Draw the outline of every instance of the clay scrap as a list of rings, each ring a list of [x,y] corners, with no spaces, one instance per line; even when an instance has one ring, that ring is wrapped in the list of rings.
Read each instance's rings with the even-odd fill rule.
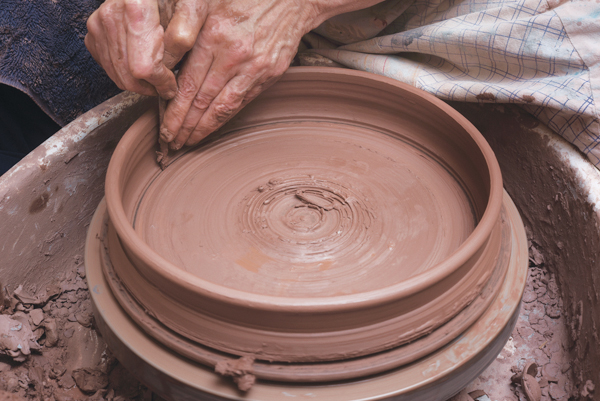
[[[540,401],[542,396],[541,388],[535,377],[537,376],[538,370],[538,365],[534,362],[530,360],[525,367],[522,372],[514,375],[511,379],[514,383],[519,384],[525,394],[528,401]]]
[[[256,379],[253,373],[253,364],[255,359],[249,356],[245,356],[236,360],[229,359],[218,362],[215,367],[215,372],[223,376],[231,377],[241,391],[247,391],[251,389],[256,380]]]
[[[151,392],[134,379],[113,357],[105,343],[92,326],[93,316],[81,257],[75,257],[75,264],[66,268],[65,276],[59,277],[55,283],[42,288],[31,285],[20,285],[13,292],[3,288],[3,307],[0,316],[0,400],[27,401],[47,400],[58,401],[147,401],[151,399]]]
[[[23,312],[17,316],[10,317],[5,315],[0,315],[0,355],[6,355],[16,362],[23,362],[28,358],[32,350],[39,350],[41,347],[37,342],[34,334],[27,320],[27,317]]]
[[[36,294],[32,295],[23,289],[21,284],[13,293],[14,297],[25,305],[39,305],[43,306],[52,298],[53,298],[62,292],[58,286],[50,286],[46,288],[41,290]]]

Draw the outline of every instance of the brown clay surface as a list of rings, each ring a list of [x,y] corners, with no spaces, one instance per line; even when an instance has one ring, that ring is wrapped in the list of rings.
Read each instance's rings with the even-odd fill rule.
[[[295,364],[254,361],[253,374],[260,379],[291,382],[324,382],[362,377],[386,371],[410,363],[435,351],[454,340],[463,332],[465,327],[471,326],[480,316],[482,310],[486,310],[494,300],[505,279],[506,272],[511,262],[511,249],[510,226],[504,209],[502,215],[502,232],[503,250],[492,268],[493,274],[475,300],[449,321],[431,333],[407,344],[392,349],[382,353],[341,361]],[[174,332],[148,313],[125,288],[117,276],[108,249],[114,256],[115,248],[119,250],[119,242],[114,229],[105,215],[103,219],[106,223],[98,235],[104,245],[98,255],[103,273],[112,293],[125,311],[139,326],[145,332],[157,340],[168,345],[170,349],[190,359],[211,367],[234,361],[235,357],[221,353],[190,340]],[[128,281],[137,282],[144,280],[136,272],[134,265],[126,263],[119,268],[135,275]],[[161,297],[160,302],[169,302]]]
[[[518,316],[518,304],[525,286],[527,254],[525,233],[514,206],[510,206],[508,215],[511,222],[513,251],[505,281],[492,306],[462,335],[449,345],[411,364],[384,373],[359,380],[331,383],[281,383],[257,381],[248,394],[251,399],[264,400],[280,400],[283,391],[291,396],[309,395],[318,398],[338,400],[341,393],[346,400],[382,399],[395,394],[395,400],[428,401],[441,401],[458,391],[489,364],[501,350]],[[192,362],[159,345],[143,333],[118,304],[111,291],[100,266],[99,256],[101,247],[102,219],[105,205],[101,204],[91,225],[86,248],[86,260],[89,283],[94,289],[91,294],[94,301],[98,326],[111,348],[117,351],[120,359],[131,369],[141,372],[145,383],[173,399],[200,398],[214,399],[210,394],[228,399],[247,399],[222,381],[216,381],[212,370]],[[236,370],[234,378],[248,375],[247,365],[237,373],[238,362],[232,361],[224,364]],[[251,366],[251,373],[256,373],[256,363]],[[505,200],[510,204],[510,199],[505,195]]]
[[[0,357],[0,390],[0,399],[53,400],[157,400],[146,393],[144,397],[136,380],[119,365],[110,372],[108,387],[94,396],[89,396],[78,390],[70,372],[78,366],[75,357],[83,349],[97,349],[110,358],[103,340],[93,327],[83,326],[75,316],[85,316],[89,306],[89,291],[77,272],[83,249],[83,236],[92,213],[102,195],[101,178],[109,156],[126,123],[121,121],[116,125],[112,123],[100,126],[89,148],[88,138],[76,145],[72,140],[85,126],[65,128],[69,154],[57,157],[45,156],[46,148],[31,155],[25,162],[36,162],[31,166],[22,164],[10,177],[3,176],[1,206],[3,213],[2,238],[7,240],[0,264],[3,285],[8,289],[0,298],[13,306],[3,308],[2,313],[11,317],[15,312],[35,316],[41,311],[48,321],[37,327],[37,335],[56,339],[58,343],[38,340],[43,347],[20,364]],[[578,396],[593,397],[593,384],[598,376],[597,352],[592,330],[595,306],[585,292],[579,291],[597,278],[597,265],[576,240],[581,237],[555,234],[557,226],[569,233],[567,228],[593,230],[582,236],[596,242],[596,223],[590,224],[586,215],[594,213],[574,189],[578,186],[560,161],[503,110],[495,117],[490,117],[491,107],[476,108],[468,115],[472,122],[485,122],[477,127],[484,133],[492,131],[489,136],[503,166],[509,191],[524,213],[527,224],[533,228],[533,239],[539,246],[537,253],[545,260],[540,272],[529,277],[525,297],[540,292],[539,283],[551,276],[547,269],[557,275],[559,287],[569,296],[568,308],[562,309],[560,318],[548,317],[549,307],[544,299],[548,329],[539,323],[531,336],[529,320],[523,312],[512,335],[515,340],[507,345],[498,364],[504,371],[533,357],[542,365],[546,359],[537,353],[546,340],[545,335],[567,331],[563,317],[572,321],[578,342],[567,341],[557,349],[549,350],[548,343],[541,349],[551,362],[562,366],[565,360],[575,372]],[[491,399],[504,400],[494,389],[507,384],[494,372],[485,375],[474,385],[487,391]],[[11,295],[22,284],[26,292],[43,300],[41,304],[24,304]],[[49,283],[69,284],[46,304],[44,293]],[[54,183],[71,190],[70,181],[81,183],[63,199],[61,192],[54,192]],[[578,352],[576,363],[565,354],[572,346]],[[579,309],[583,319],[570,311],[581,300],[585,307]],[[40,195],[51,183],[53,188],[48,197]],[[538,301],[531,301],[531,310],[539,311]],[[552,205],[554,212],[547,218],[547,205]],[[558,383],[551,382],[543,389],[557,388]],[[131,109],[127,109],[126,118],[131,122]],[[587,250],[598,249],[593,241]],[[84,333],[82,337],[71,335],[75,333]],[[558,248],[557,238],[563,242]],[[517,395],[506,399],[517,400]]]
[[[475,299],[489,280],[501,247],[500,209],[502,195],[499,168],[489,148],[474,128],[445,103],[396,81],[346,69],[294,69],[200,147],[175,153],[164,172],[155,164],[156,112],[149,112],[133,125],[120,143],[109,166],[106,189],[109,214],[125,253],[109,248],[110,257],[123,284],[141,304],[169,328],[197,342],[225,352],[268,360],[289,361],[337,360],[379,352],[419,338],[447,322]],[[136,269],[122,268],[128,260]]]
[[[74,256],[83,254],[83,243],[75,239],[83,239],[87,231],[87,224],[104,194],[104,182],[107,165],[116,145],[128,126],[134,122],[149,105],[148,100],[141,100],[139,95],[125,92],[86,113],[85,119],[78,119],[64,128],[29,154],[15,167],[0,177],[0,205],[2,253],[0,259],[0,282],[10,294],[20,285],[28,292],[36,294],[45,291],[47,286],[56,286],[64,277],[64,268],[72,264]]]
[[[274,124],[260,130],[250,129],[233,133],[181,156],[149,185],[137,207],[134,223],[135,230],[146,244],[166,260],[194,276],[224,287],[257,294],[294,298],[325,297],[356,294],[394,285],[431,269],[456,251],[473,231],[475,223],[469,199],[454,177],[426,153],[391,136],[347,125],[325,126],[320,122]]]
[[[39,329],[41,349],[33,352],[24,363],[16,363],[0,358],[0,399],[28,400],[53,399],[57,401],[86,400],[102,401],[161,400],[138,383],[134,376],[117,363],[105,345],[104,340],[90,323],[92,319],[89,295],[81,263],[73,263],[66,266],[64,271],[66,278],[59,294],[48,300],[42,298],[38,305],[24,304],[11,295],[8,299],[14,299],[14,307],[3,311],[4,315],[14,318],[14,313],[22,313],[28,317],[41,313],[44,319],[31,321],[32,326]],[[525,400],[519,386],[511,385],[510,378],[513,373],[512,369],[522,369],[526,361],[534,360],[542,367],[537,377],[542,389],[542,401],[567,400],[571,394],[567,383],[572,382],[571,374],[572,370],[568,351],[570,347],[562,305],[554,277],[546,271],[544,260],[546,254],[543,248],[530,248],[531,267],[525,291],[523,308],[509,342],[492,366],[467,388],[468,392],[483,390],[491,400],[508,401]],[[96,396],[81,392],[72,376],[74,370],[83,366],[106,373],[108,385],[98,390]],[[56,343],[49,341],[51,333],[56,339]],[[535,318],[531,324],[528,317],[533,314]],[[39,380],[42,376],[46,382],[45,386]],[[552,310],[555,305],[559,311]],[[569,393],[563,396],[563,390]]]
[[[598,257],[600,224],[597,207],[590,203],[587,197],[586,183],[580,180],[558,152],[552,147],[550,136],[537,133],[546,131],[535,118],[519,108],[505,106],[483,107],[476,105],[453,103],[454,107],[471,120],[487,138],[500,160],[508,191],[519,207],[524,223],[530,229],[532,245],[542,253],[543,268],[555,276],[564,304],[562,311],[568,329],[569,359],[573,377],[574,396],[583,399],[594,399],[594,389],[600,382],[600,364],[596,363],[600,354],[600,343],[597,339],[600,316],[598,309],[600,289],[600,261]],[[547,333],[545,327],[540,334]]]
[[[63,401],[86,400],[100,401],[107,400],[152,400],[152,393],[139,383],[134,376],[120,365],[107,347],[106,343],[93,326],[93,315],[82,256],[71,255],[72,262],[64,267],[64,278],[59,286],[35,293],[20,287],[8,297],[9,306],[3,309],[0,318],[13,320],[21,324],[13,330],[0,328],[0,337],[5,338],[8,334],[15,338],[25,331],[33,333],[34,339],[29,339],[31,346],[27,355],[0,355],[0,401],[44,400]],[[4,350],[7,344],[2,342],[0,349]]]
[[[38,400],[44,397],[57,400],[92,400],[99,401],[160,400],[137,382],[134,376],[115,361],[98,332],[88,322],[92,319],[88,290],[84,279],[77,272],[83,272],[81,264],[73,263],[65,267],[66,280],[60,294],[48,301],[42,299],[39,305],[24,304],[12,296],[15,306],[2,312],[12,317],[20,308],[25,315],[34,316],[39,310],[44,318],[40,324],[42,349],[35,351],[24,363],[10,363],[4,358],[0,364],[0,391],[0,399],[17,400]],[[572,371],[568,352],[570,345],[566,332],[567,328],[554,277],[545,270],[545,249],[530,249],[531,266],[524,297],[524,303],[519,319],[508,343],[493,365],[468,387],[467,391],[483,390],[491,400],[510,401],[525,400],[519,386],[511,385],[510,378],[513,373],[511,369],[522,369],[526,361],[534,360],[542,367],[537,377],[542,389],[542,400],[567,400],[570,394],[568,385]],[[107,388],[100,388],[94,397],[79,390],[72,376],[73,370],[84,365],[106,374],[108,382]],[[57,343],[49,343],[48,322],[56,321],[56,333]],[[37,381],[40,376],[45,377],[45,386]],[[534,325],[529,322],[530,314],[535,314]],[[102,354],[107,358],[108,367],[102,363]],[[553,306],[559,307],[559,312],[551,310]],[[97,357],[92,355],[96,349]],[[569,393],[563,396],[563,390]]]
[[[1,311],[10,317],[19,312],[34,316],[41,310],[48,321],[39,326],[38,335],[56,338],[59,344],[38,340],[44,348],[35,352],[22,364],[0,358],[0,388],[12,395],[0,392],[0,397],[34,400],[44,399],[67,400],[125,400],[158,399],[141,392],[139,385],[132,376],[119,365],[109,374],[109,385],[95,396],[88,396],[77,389],[71,374],[77,364],[70,355],[77,355],[84,349],[97,349],[109,357],[104,341],[93,327],[82,326],[75,316],[89,308],[89,291],[76,272],[83,246],[82,234],[70,227],[85,227],[102,191],[100,183],[86,182],[87,191],[75,191],[64,208],[55,203],[55,193],[51,194],[45,208],[25,219],[18,211],[19,205],[27,210],[39,193],[35,186],[42,188],[59,176],[67,180],[71,177],[86,178],[82,173],[105,168],[106,160],[97,158],[107,137],[120,136],[119,126],[101,126],[100,138],[95,138],[91,149],[74,158],[59,159],[59,172],[51,165],[33,166],[42,173],[37,176],[26,169],[16,172],[20,186],[10,186],[1,204],[8,213],[4,214],[3,238],[12,238],[14,243],[8,243],[1,264],[3,285],[8,284],[8,291],[0,298],[14,305]],[[507,185],[518,205],[524,205],[525,219],[534,229],[533,240],[541,245],[535,253],[546,262],[529,279],[524,298],[529,299],[544,291],[540,287],[550,276],[547,267],[560,278],[558,285],[574,281],[573,288],[585,288],[578,282],[589,282],[586,273],[595,277],[596,268],[585,272],[585,266],[594,266],[581,251],[571,252],[580,244],[568,242],[577,239],[562,235],[560,239],[566,242],[558,249],[553,229],[576,217],[580,219],[568,225],[588,229],[584,216],[585,202],[569,190],[576,187],[559,159],[549,159],[550,153],[530,135],[520,132],[522,128],[503,112],[496,118],[488,118],[491,110],[487,109],[475,109],[470,116],[472,121],[483,120],[496,131],[491,138],[505,165],[508,174]],[[544,295],[528,304],[539,318],[539,301],[545,307],[547,328],[539,320],[532,336],[526,312],[522,312],[510,342],[500,356],[505,359],[495,362],[497,370],[486,373],[473,385],[488,392],[490,399],[504,400],[496,389],[510,384],[496,373],[500,370],[506,372],[512,365],[521,366],[529,358],[545,365],[546,358],[539,353],[540,349],[550,362],[562,367],[564,362],[573,367],[566,374],[576,369],[577,384],[582,383],[582,390],[576,394],[593,394],[589,372],[598,373],[598,365],[581,357],[574,365],[567,353],[574,343],[566,340],[561,347],[550,349],[545,337],[552,334],[556,340],[567,328],[563,319],[571,309],[561,309],[560,318],[548,317],[548,304]],[[32,297],[45,300],[46,284],[51,277],[70,286],[46,304],[24,304],[10,294],[21,284]],[[583,356],[593,338],[587,325],[593,305],[588,307],[588,299],[583,292],[582,297],[586,308],[581,333],[575,347]],[[33,238],[19,235],[23,227],[19,222],[43,224],[49,231],[40,236],[39,252],[31,252]],[[559,382],[549,382],[548,386],[542,387],[543,399],[568,399],[555,392],[557,398],[544,394],[551,387],[560,392]],[[563,220],[549,222],[541,209],[547,210],[544,196],[558,213],[551,218]],[[51,238],[55,231],[66,233],[54,242],[43,243],[44,236]],[[39,393],[40,367],[44,377],[45,396]],[[59,252],[48,252],[48,245],[56,244],[62,240]],[[72,226],[56,226],[66,215]],[[72,218],[74,210],[87,217],[82,220]],[[596,355],[593,346],[587,354],[593,362]],[[554,193],[547,182],[557,183],[559,187]],[[89,190],[98,191],[97,196],[90,201]],[[91,206],[85,209],[79,198],[84,198]],[[55,362],[66,369],[52,369]],[[520,396],[514,395],[506,400],[518,400]],[[80,337],[71,335],[79,332],[86,334]],[[586,238],[595,239],[592,231]],[[527,149],[527,157],[519,157]],[[555,200],[554,196],[559,193],[564,194]],[[543,381],[541,372],[537,380]],[[482,133],[488,131],[481,125]],[[37,160],[37,154],[31,158]]]

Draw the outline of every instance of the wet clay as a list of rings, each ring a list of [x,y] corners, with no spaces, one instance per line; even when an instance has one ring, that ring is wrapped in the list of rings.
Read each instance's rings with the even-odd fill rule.
[[[174,152],[164,172],[156,165],[154,152],[157,134],[157,111],[148,112],[131,127],[118,146],[107,172],[106,192],[109,215],[122,249],[108,245],[110,258],[123,285],[152,315],[172,330],[196,342],[227,353],[272,361],[330,361],[357,357],[389,349],[417,339],[449,321],[474,300],[489,281],[503,244],[500,214],[502,199],[500,171],[487,144],[467,121],[442,102],[392,80],[353,71],[299,68],[290,72],[217,133],[195,148]],[[128,262],[136,269],[122,268]]]
[[[358,380],[349,380],[326,383],[319,382],[291,383],[262,380],[259,376],[259,368],[267,363],[255,360],[251,367],[257,379],[247,396],[259,400],[280,400],[283,395],[336,400],[342,397],[349,400],[370,399],[379,399],[443,401],[456,393],[488,365],[502,349],[518,316],[518,305],[525,284],[527,255],[524,228],[519,224],[518,215],[509,198],[505,195],[512,234],[509,270],[493,303],[475,323],[448,345],[410,364],[379,374],[369,375]],[[213,368],[208,368],[175,354],[172,349],[163,346],[141,331],[113,296],[111,285],[106,282],[100,263],[102,229],[105,206],[103,202],[99,207],[90,227],[86,248],[87,276],[90,284],[96,319],[100,331],[112,349],[118,350],[120,359],[131,369],[141,372],[143,381],[160,394],[172,399],[202,399],[207,394],[218,395],[217,399],[239,399],[242,395],[231,384],[231,380],[223,380],[216,377]],[[225,356],[222,366],[235,368],[235,356]],[[305,368],[316,373],[327,373],[327,367],[319,369],[316,364]],[[273,364],[275,369],[281,369],[282,364]],[[364,363],[363,368],[368,369],[370,364]]]
[[[239,389],[243,391],[248,391],[255,382],[255,377],[253,373],[253,366],[254,359],[247,356],[241,358],[236,360],[223,360],[216,364],[215,368],[215,372],[224,376],[230,376],[238,386]]]
[[[600,364],[589,362],[597,359],[600,352],[597,339],[600,323],[597,308],[600,291],[600,261],[597,256],[600,243],[598,234],[600,225],[596,204],[590,203],[587,186],[569,165],[561,154],[552,145],[553,141],[548,129],[542,127],[537,119],[518,108],[504,107],[483,108],[472,105],[453,103],[455,107],[475,124],[487,138],[500,160],[508,191],[519,206],[525,225],[531,229],[533,245],[543,253],[542,263],[550,273],[555,275],[564,303],[563,313],[569,328],[569,349],[571,360],[567,369],[572,370],[575,381],[574,387],[583,399],[594,397],[587,388],[600,382]],[[553,383],[554,387],[563,390],[560,385]]]
[[[134,379],[112,355],[103,339],[93,326],[92,306],[86,283],[82,256],[72,256],[72,262],[64,268],[65,277],[58,287],[45,288],[34,294],[20,286],[6,297],[10,302],[0,315],[0,400],[55,400],[59,401],[76,400],[110,401],[115,400],[150,400],[151,392]]]
[[[448,172],[422,152],[393,137],[345,125],[324,127],[317,122],[272,124],[259,132],[255,129],[238,131],[183,155],[149,185],[138,204],[133,225],[140,238],[160,256],[190,274],[220,286],[257,294],[298,298],[357,294],[400,283],[432,268],[447,258],[463,243],[476,226],[471,204],[465,192]]]
[[[5,239],[12,238],[16,246],[9,242],[0,263],[3,272],[2,283],[10,288],[3,300],[15,300],[9,294],[22,283],[27,290],[19,294],[25,300],[44,300],[38,293],[44,291],[47,277],[55,277],[60,273],[76,274],[75,256],[82,253],[82,233],[87,227],[89,218],[99,199],[96,195],[90,196],[92,192],[100,194],[104,186],[99,182],[90,181],[78,186],[79,190],[69,196],[69,202],[63,208],[61,203],[56,203],[56,194],[51,193],[45,208],[26,218],[19,212],[13,215],[13,211],[20,205],[25,214],[35,199],[42,198],[33,188],[32,181],[45,188],[48,179],[54,180],[57,166],[50,165],[46,158],[39,163],[27,168],[35,168],[35,172],[27,177],[23,177],[29,170],[21,168],[18,177],[12,176],[15,180],[6,192],[6,197],[0,204],[8,212],[2,215],[7,223],[3,225]],[[519,201],[518,205],[522,206],[529,223],[534,222],[534,234],[538,234],[539,226],[547,226],[549,231],[541,233],[549,252],[542,247],[536,253],[536,259],[540,258],[540,251],[545,258],[547,264],[565,280],[570,279],[584,281],[590,279],[583,276],[585,269],[591,265],[588,260],[578,259],[572,263],[555,261],[557,238],[564,242],[562,252],[569,250],[571,256],[582,258],[583,253],[572,251],[577,236],[562,235],[558,237],[556,231],[560,226],[560,232],[564,232],[564,226],[555,221],[551,224],[545,222],[545,214],[533,208],[545,209],[548,203],[542,202],[541,194],[552,199],[554,210],[562,211],[562,222],[572,221],[574,216],[582,219],[572,225],[586,232],[588,241],[594,239],[594,224],[588,226],[582,216],[587,209],[582,203],[582,199],[574,192],[575,200],[570,195],[569,188],[577,188],[571,180],[553,194],[542,186],[547,182],[563,182],[560,174],[568,175],[568,170],[560,160],[551,159],[547,165],[540,162],[548,159],[548,152],[542,144],[526,141],[527,138],[531,139],[531,133],[519,131],[519,125],[508,124],[506,113],[500,113],[499,118],[490,118],[489,109],[475,110],[473,115],[498,129],[497,137],[501,143],[509,143],[508,152],[501,153],[500,162],[507,161],[509,175],[507,181],[513,197]],[[80,394],[77,389],[60,388],[60,385],[74,386],[67,379],[61,380],[58,390],[55,385],[62,377],[71,378],[72,359],[63,360],[63,356],[73,352],[73,348],[81,345],[76,335],[68,339],[62,335],[64,330],[69,334],[73,333],[72,328],[79,326],[78,322],[66,321],[70,314],[63,316],[62,312],[66,309],[80,309],[79,305],[69,303],[74,292],[68,289],[56,302],[52,301],[52,308],[48,310],[46,318],[42,325],[46,331],[46,342],[42,340],[43,348],[41,355],[35,350],[25,363],[9,365],[0,363],[0,389],[12,392],[8,393],[0,391],[0,399],[24,399],[37,400],[43,397],[34,391],[37,387],[36,381],[38,377],[35,373],[38,368],[37,362],[44,360],[50,363],[42,365],[46,383],[53,386],[47,386],[45,395],[51,399],[50,393],[58,400],[70,398],[61,398],[63,389],[71,398],[80,400],[89,398]],[[119,122],[119,124],[102,125],[99,131],[97,148],[95,141],[92,150],[85,150],[75,158],[71,157],[82,150],[69,143],[69,156],[63,160],[58,158],[60,177],[67,178],[75,176],[79,180],[86,177],[82,172],[94,175],[100,170],[104,170],[108,161],[102,151],[109,137],[111,142],[122,135],[128,122]],[[522,340],[525,344],[514,342],[513,346],[520,350],[526,349],[531,353],[522,357],[526,359],[535,358],[540,366],[549,360],[539,354],[542,350],[553,363],[558,359],[554,349],[552,355],[548,350],[553,342],[547,342],[546,335],[554,333],[555,340],[557,328],[548,322],[548,328],[539,331],[536,325],[531,326],[525,313],[519,318],[520,326],[512,334],[513,339],[520,338],[519,333],[523,333]],[[583,366],[587,369],[598,371],[598,365],[594,363],[585,363],[573,364],[572,369],[569,359],[565,357],[558,362],[558,368],[548,369],[549,377],[554,377],[546,387],[542,386],[542,393],[552,391],[552,398],[548,395],[543,399],[563,399],[557,394],[565,389],[560,379],[565,374],[565,366],[569,373]],[[40,241],[38,251],[32,252],[32,242],[36,242],[29,235],[32,231],[26,231],[27,235],[19,235],[24,225],[33,221],[55,234],[57,230],[65,233],[65,237],[60,237],[54,242],[51,256],[44,256],[48,251],[48,245],[43,241],[44,235],[38,234]],[[582,293],[584,304],[584,325],[576,347],[582,351],[588,348],[587,338],[594,344],[591,330],[586,331],[586,319],[590,316],[594,306],[588,306],[587,294]],[[491,399],[505,400],[502,396],[494,394],[492,389],[503,383],[509,383],[510,373],[504,382],[501,377],[486,375],[476,386],[487,391]],[[130,386],[137,385],[135,379],[126,372],[122,366],[118,366],[110,375],[110,383],[120,382]],[[593,396],[594,385],[585,372],[581,393],[582,397]],[[560,322],[563,317],[571,313],[571,309],[563,310],[560,319],[555,319],[554,308],[546,305],[547,316],[550,312],[552,317],[546,316],[546,321]],[[501,360],[496,364],[504,370],[508,370],[511,364],[517,365],[521,357],[513,355],[513,361]],[[57,225],[64,214],[72,226],[83,231],[75,231],[69,227],[57,229]],[[67,373],[57,377],[52,368],[54,360],[60,366],[68,367]],[[533,159],[534,182],[524,181],[523,171],[528,179],[531,172],[527,167]],[[96,396],[91,398],[98,401],[102,399],[111,400],[114,395],[112,390],[108,390],[103,397]],[[130,392],[119,391],[118,395],[128,400],[139,399]],[[587,357],[581,361],[594,361],[595,355],[593,349],[581,354]],[[51,332],[54,340],[60,339],[58,348],[48,344],[48,336]],[[565,191],[565,195],[554,203],[554,194]],[[546,378],[546,374],[542,368],[537,378],[540,382]],[[95,330],[85,328],[94,334],[90,339],[96,338],[102,343],[101,339]],[[62,241],[69,246],[61,246],[59,252],[55,252],[58,241]],[[534,286],[529,291],[540,293],[540,289],[534,281]],[[74,126],[72,136],[78,135],[81,129]],[[88,216],[82,220],[72,217],[75,211],[77,215]],[[565,340],[564,349],[571,349],[572,343]],[[42,199],[33,210],[37,210],[45,204]],[[37,306],[28,314],[36,315],[35,311],[39,311],[41,307]],[[85,347],[96,348],[95,343],[91,342]],[[592,268],[588,273],[595,274],[599,269]],[[81,289],[76,292],[88,294],[87,289]],[[537,313],[539,308],[537,304],[531,310]],[[89,137],[79,144],[89,144]],[[583,288],[578,284],[573,284],[573,288]],[[526,309],[534,303],[524,303]],[[42,156],[32,155],[36,161]],[[11,312],[5,309],[2,313],[8,313],[11,317]],[[128,119],[132,110],[127,108]],[[530,325],[535,331],[532,338]],[[506,398],[515,401],[520,397]],[[579,269],[574,274],[571,268]],[[547,166],[555,167],[551,172]],[[554,237],[550,232],[554,226]],[[518,157],[516,162],[510,157]],[[28,243],[24,248],[20,243]],[[138,368],[131,372],[141,372]],[[303,393],[293,393],[300,397]],[[536,201],[530,201],[532,195]],[[23,306],[17,304],[17,310]],[[530,149],[526,154],[523,149]],[[569,204],[569,209],[562,208]],[[530,342],[530,349],[525,346]],[[61,375],[62,370],[55,370]],[[337,392],[338,400],[341,393]],[[579,376],[580,370],[575,371]],[[78,206],[73,208],[69,204]]]
[[[256,361],[253,366],[253,374],[260,379],[291,382],[323,382],[362,377],[386,371],[407,364],[427,355],[452,341],[467,327],[471,326],[480,316],[482,310],[487,310],[505,279],[506,271],[510,264],[510,229],[504,210],[502,216],[502,233],[503,249],[493,269],[493,275],[475,299],[452,319],[428,335],[401,346],[379,353],[362,357],[331,362],[307,363],[297,364]],[[104,244],[99,254],[103,272],[112,292],[128,315],[149,335],[162,343],[167,344],[170,349],[190,359],[212,367],[229,363],[231,357],[203,345],[211,345],[208,339],[197,343],[177,334],[148,313],[124,287],[117,276],[108,251],[118,249],[119,243],[114,229],[104,215],[105,225],[98,237]],[[139,282],[144,279],[135,273],[135,267],[129,264],[122,264],[120,268],[135,275],[127,278],[127,282]],[[198,318],[194,325],[198,331],[205,331],[211,327],[211,323]],[[159,302],[168,303],[169,299],[159,295]],[[169,321],[162,316],[161,321]]]

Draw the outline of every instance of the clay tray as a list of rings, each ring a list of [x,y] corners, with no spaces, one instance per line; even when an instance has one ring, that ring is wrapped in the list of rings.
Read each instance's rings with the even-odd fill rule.
[[[292,69],[223,128],[196,147],[173,154],[164,172],[156,164],[157,112],[149,111],[128,130],[111,158],[106,181],[107,216],[103,217],[101,262],[105,278],[119,304],[144,332],[178,353],[212,368],[219,361],[248,355],[256,359],[253,370],[258,378],[287,381],[322,381],[355,378],[403,366],[442,348],[471,326],[488,309],[503,285],[511,261],[511,227],[502,209],[503,195],[500,171],[491,149],[473,126],[445,103],[416,89],[387,78],[349,70],[302,68]]]

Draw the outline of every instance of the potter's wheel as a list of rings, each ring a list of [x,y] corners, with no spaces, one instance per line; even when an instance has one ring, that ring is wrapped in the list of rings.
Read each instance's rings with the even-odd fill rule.
[[[143,363],[146,383],[162,394],[177,391],[189,394],[211,393],[234,398],[240,395],[224,388],[211,371],[217,363],[245,356],[253,358],[252,373],[259,379],[248,395],[270,400],[283,389],[307,391],[327,397],[333,387],[358,399],[411,393],[411,399],[441,385],[437,394],[451,395],[493,360],[510,334],[525,283],[527,254],[522,224],[508,196],[503,195],[499,168],[491,151],[476,129],[443,102],[392,80],[353,71],[299,68],[291,71],[203,145],[173,154],[164,172],[155,163],[157,113],[149,111],[127,131],[112,158],[107,176],[106,203],[99,207],[89,232],[86,253],[88,276],[101,330],[125,364]],[[156,374],[169,377],[167,388],[156,388]],[[189,370],[196,372],[189,383],[184,378]],[[307,384],[343,380],[344,384]]]

